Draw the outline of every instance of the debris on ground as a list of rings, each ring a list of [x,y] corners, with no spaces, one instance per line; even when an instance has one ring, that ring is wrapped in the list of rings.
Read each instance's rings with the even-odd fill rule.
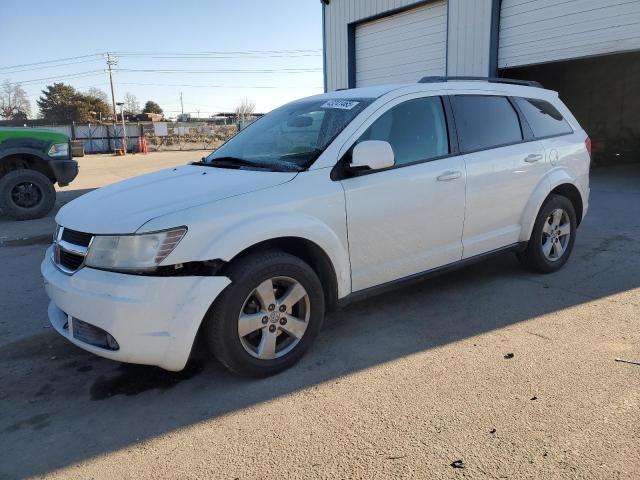
[[[488,432],[491,434],[495,434],[497,430],[494,428],[493,428]]]
[[[396,456],[388,456],[387,459],[390,460],[394,460],[406,458],[407,455],[398,455]]]
[[[504,358],[507,359],[508,359],[514,358],[514,353],[506,353],[505,355],[504,353]]]
[[[459,459],[455,460],[450,464],[453,468],[461,469],[464,469],[465,467],[463,460]]]
[[[539,398],[535,395],[529,400],[534,401],[538,399]]]
[[[617,362],[630,364],[635,365],[636,365],[640,366],[640,361],[635,361],[627,360],[620,358],[615,358],[616,363]]]

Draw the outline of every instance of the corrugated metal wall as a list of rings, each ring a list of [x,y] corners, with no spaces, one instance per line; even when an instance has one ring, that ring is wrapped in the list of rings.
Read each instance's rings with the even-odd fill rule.
[[[489,76],[491,23],[492,7],[492,0],[449,0],[448,41],[447,75],[452,75]]]
[[[447,65],[446,73],[450,75],[472,75],[485,76],[489,73],[491,17],[492,0],[448,0],[448,28]],[[367,18],[415,5],[426,4],[422,0],[331,0],[330,4],[325,6],[324,20],[325,36],[326,71],[327,91],[349,87],[348,25]]]
[[[498,66],[502,68],[610,53],[640,49],[640,0],[567,0],[560,2],[556,0],[502,0],[498,60]]]

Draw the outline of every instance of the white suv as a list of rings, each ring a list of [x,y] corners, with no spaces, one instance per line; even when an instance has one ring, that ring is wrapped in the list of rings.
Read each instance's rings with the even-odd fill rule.
[[[438,272],[503,252],[516,252],[523,265],[543,273],[556,271],[567,261],[589,200],[590,139],[556,93],[517,81],[426,78],[420,83],[344,90],[298,100],[273,111],[246,128],[202,161],[134,178],[88,193],[62,208],[56,218],[58,229],[41,267],[50,301],[48,312],[54,329],[79,347],[108,358],[178,370],[184,368],[197,335],[201,336],[216,357],[233,372],[258,376],[271,375],[294,364],[318,335],[326,309]]]

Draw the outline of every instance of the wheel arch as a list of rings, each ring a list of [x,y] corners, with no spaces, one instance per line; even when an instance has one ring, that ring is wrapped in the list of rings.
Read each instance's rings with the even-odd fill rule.
[[[259,251],[274,249],[283,251],[300,259],[309,265],[318,276],[323,286],[325,300],[327,307],[333,308],[337,305],[338,293],[339,288],[338,283],[338,277],[332,261],[326,251],[316,243],[308,239],[295,236],[285,236],[264,240],[245,248],[233,256],[228,262],[228,265],[249,254]],[[224,268],[220,271],[220,275],[224,275]]]
[[[10,171],[21,169],[28,169],[37,171],[43,174],[54,183],[57,181],[54,173],[49,165],[48,161],[42,157],[41,153],[37,151],[23,150],[9,150],[0,157],[0,178]]]
[[[577,224],[579,225],[582,219],[584,203],[580,190],[576,184],[576,180],[565,169],[557,169],[551,171],[544,177],[540,181],[531,195],[522,215],[521,224],[522,226],[519,240],[525,242],[529,240],[539,211],[548,196],[552,194],[556,194],[561,195],[569,199],[575,208]]]

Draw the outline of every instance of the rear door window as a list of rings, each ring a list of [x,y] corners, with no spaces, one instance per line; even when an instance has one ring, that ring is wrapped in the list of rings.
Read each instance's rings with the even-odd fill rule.
[[[540,99],[514,98],[517,104],[530,126],[535,137],[540,138],[567,134],[573,132],[572,128],[559,111],[550,103]]]
[[[491,148],[516,143],[523,140],[522,130],[517,113],[507,98],[498,96],[462,95],[451,96],[461,150],[463,153]]]

